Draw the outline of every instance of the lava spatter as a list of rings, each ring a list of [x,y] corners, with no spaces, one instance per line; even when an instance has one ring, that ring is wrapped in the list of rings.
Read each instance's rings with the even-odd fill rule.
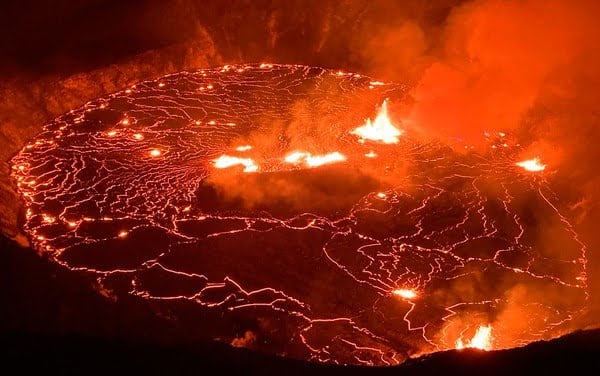
[[[413,355],[457,347],[505,348],[555,336],[585,307],[587,294],[585,245],[581,243],[544,174],[523,173],[516,165],[517,147],[491,145],[487,153],[455,153],[445,145],[415,140],[401,125],[377,116],[376,108],[404,97],[404,86],[376,81],[361,75],[306,66],[264,64],[231,66],[179,73],[140,83],[56,118],[12,160],[12,174],[27,211],[24,228],[35,247],[66,268],[93,276],[116,296],[130,294],[155,302],[173,317],[194,317],[193,326],[216,339],[230,342],[249,329],[256,335],[255,348],[299,358],[334,363],[381,365],[398,363]]]

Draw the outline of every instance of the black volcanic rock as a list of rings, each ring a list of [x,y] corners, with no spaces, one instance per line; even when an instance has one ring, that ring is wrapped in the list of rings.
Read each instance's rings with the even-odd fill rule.
[[[145,373],[178,374],[196,374],[208,371],[223,374],[242,372],[246,374],[329,375],[395,375],[412,374],[427,375],[450,374],[497,375],[568,374],[578,369],[598,370],[600,349],[600,329],[581,331],[550,341],[533,343],[521,348],[488,352],[470,349],[437,353],[414,359],[395,367],[368,367],[324,365],[282,358],[201,339],[201,335],[178,328],[177,323],[157,317],[149,306],[133,300],[114,302],[98,294],[93,281],[89,281],[54,264],[4,238],[0,238],[0,273],[2,280],[0,287],[0,339],[3,349],[0,358],[5,369],[18,369],[22,372],[40,371],[67,374]]]
[[[552,341],[532,344],[523,348],[502,351],[484,352],[476,350],[450,351],[412,360],[402,365],[393,367],[372,367],[338,366],[309,363],[266,355],[213,343],[197,343],[184,346],[169,346],[110,340],[95,337],[58,335],[53,336],[27,333],[4,333],[0,339],[5,350],[0,357],[5,367],[13,367],[23,372],[42,371],[59,374],[105,374],[109,373],[124,374],[204,374],[208,373],[231,374],[242,372],[247,375],[307,375],[508,375],[571,374],[576,371],[585,374],[597,374],[599,364],[597,357],[600,352],[600,329],[585,331],[580,331]]]

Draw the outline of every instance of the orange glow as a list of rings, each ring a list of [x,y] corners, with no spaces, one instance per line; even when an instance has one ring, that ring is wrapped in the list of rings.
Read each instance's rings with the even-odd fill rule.
[[[543,171],[546,167],[546,165],[541,163],[540,159],[537,157],[535,158],[515,163],[515,165],[520,167],[528,171],[534,172],[538,172]]]
[[[402,135],[403,131],[395,127],[390,120],[387,111],[387,100],[385,100],[382,105],[380,110],[377,116],[372,123],[371,119],[367,119],[365,124],[351,131],[351,133],[359,137],[360,142],[364,142],[367,140],[379,142],[386,144],[398,143],[399,139],[398,137]]]
[[[492,340],[493,338],[491,334],[492,330],[491,325],[483,326],[482,324],[477,330],[475,334],[471,340],[466,343],[463,342],[462,338],[459,338],[455,343],[456,349],[471,348],[476,348],[482,350],[488,351],[492,349]]]
[[[153,149],[148,153],[153,157],[157,157],[161,156],[162,152],[158,149]]]
[[[570,108],[568,100],[594,105],[595,99],[577,95],[579,76],[569,79],[563,92],[561,77],[550,75],[516,125],[498,126],[503,110],[493,94],[488,105],[497,109],[488,117],[475,112],[478,130],[439,129],[413,118],[418,77],[434,60],[427,57],[405,71],[414,51],[381,59],[393,63],[389,70],[374,60],[370,70],[410,83],[373,81],[370,77],[303,65],[276,65],[269,70],[251,62],[240,75],[236,64],[224,75],[216,68],[174,67],[186,70],[141,83],[128,98],[123,91],[98,97],[98,90],[83,94],[86,84],[77,77],[66,85],[82,93],[59,106],[47,105],[15,107],[16,114],[53,107],[58,117],[23,134],[15,148],[28,141],[5,165],[11,200],[20,205],[9,213],[17,234],[14,240],[54,265],[96,283],[92,286],[113,300],[133,300],[165,309],[184,331],[196,324],[186,316],[200,310],[216,322],[210,336],[225,343],[237,343],[306,361],[376,367],[398,365],[411,358],[449,350],[462,357],[518,347],[540,340],[551,340],[589,323],[594,283],[594,250],[585,232],[587,218],[593,220],[594,200],[593,167],[564,175],[593,152],[578,144],[592,139],[586,129],[588,108]],[[366,59],[372,59],[373,40],[382,39],[393,46],[399,33],[395,25],[361,39]],[[423,43],[422,47],[406,44],[418,54],[431,52],[427,32],[412,24]],[[429,109],[441,118],[455,111],[452,100]],[[144,71],[127,79],[147,79],[153,72]],[[528,163],[548,166],[540,172],[531,172]],[[243,323],[232,329],[229,321],[228,315]],[[477,66],[488,57],[472,55]],[[456,95],[469,88],[457,82]],[[274,336],[282,340],[265,345],[264,340]],[[33,86],[54,88],[42,80]],[[519,91],[520,80],[508,83]],[[145,58],[126,63],[134,67]],[[254,323],[257,314],[268,319]],[[109,82],[114,71],[102,76]],[[521,22],[514,22],[519,35]]]
[[[50,224],[55,222],[55,218],[51,216],[46,214],[42,214],[43,220],[46,223]]]
[[[315,167],[331,163],[340,162],[346,160],[346,157],[338,152],[333,152],[328,154],[320,156],[310,156],[306,158],[306,163],[311,167]]]
[[[213,160],[215,167],[220,169],[227,168],[238,165],[244,166],[244,172],[255,172],[258,170],[258,166],[255,163],[252,158],[242,158],[225,155]]]
[[[126,118],[122,120],[121,119],[121,124],[124,125],[128,125],[130,124],[130,120]]]
[[[342,154],[337,151],[322,155],[312,155],[311,153],[299,151],[297,151],[289,154],[284,158],[285,162],[289,163],[296,164],[304,162],[307,166],[312,167],[316,167],[321,166],[327,164],[335,163],[345,161],[346,157]]]
[[[408,300],[416,298],[418,295],[415,290],[411,289],[396,289],[392,291],[392,295],[393,294],[404,299],[408,299]]]
[[[284,160],[288,163],[299,163],[303,159],[310,155],[310,153],[297,151],[298,152],[293,152],[287,155]]]

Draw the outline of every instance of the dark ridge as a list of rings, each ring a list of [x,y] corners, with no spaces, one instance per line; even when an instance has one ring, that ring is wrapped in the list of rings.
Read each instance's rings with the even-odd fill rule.
[[[598,358],[600,351],[600,329],[579,331],[551,341],[531,344],[523,348],[490,352],[474,350],[452,351],[434,354],[409,361],[403,365],[392,367],[368,367],[324,365],[276,357],[212,343],[205,343],[190,345],[160,345],[77,335],[47,335],[22,332],[3,333],[1,338],[3,349],[1,357],[4,366],[24,372],[42,370],[53,373],[84,374],[106,374],[115,372],[119,374],[203,374],[207,372],[225,374],[242,372],[246,375],[284,374],[289,375],[413,375],[512,375],[571,374],[578,369],[586,369],[585,374],[597,374],[599,365]]]
[[[314,375],[357,374],[361,375],[444,374],[512,375],[525,374],[570,374],[576,369],[587,368],[590,375],[598,372],[600,348],[600,329],[581,331],[550,341],[534,343],[522,348],[491,352],[468,350],[438,353],[411,360],[398,367],[376,367],[336,366],[310,363],[232,347],[202,338],[201,334],[183,330],[174,322],[157,316],[150,305],[133,297],[116,302],[102,296],[95,287],[94,281],[68,271],[4,237],[0,237],[0,300],[0,339],[3,350],[0,354],[0,360],[5,368],[25,372],[37,370],[54,373],[91,374],[124,373],[198,374],[217,369],[220,374],[239,372],[249,375],[259,374]]]

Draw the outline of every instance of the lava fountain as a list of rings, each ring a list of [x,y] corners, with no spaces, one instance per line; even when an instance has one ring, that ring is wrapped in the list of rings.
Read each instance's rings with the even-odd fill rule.
[[[157,311],[206,337],[294,358],[333,363],[380,365],[398,364],[411,356],[458,347],[507,348],[561,335],[587,305],[586,252],[545,175],[534,173],[544,168],[537,160],[515,164],[521,149],[503,137],[500,145],[491,140],[487,151],[460,153],[440,142],[420,142],[388,112],[387,104],[403,101],[407,92],[404,85],[375,81],[362,75],[307,66],[263,64],[230,66],[178,73],[145,82],[90,102],[53,120],[12,159],[12,174],[25,207],[25,229],[35,247],[64,268],[93,277],[106,293],[116,298],[133,295],[150,302]],[[482,322],[489,323],[467,337]]]
[[[546,165],[541,163],[540,159],[536,157],[531,159],[522,161],[515,163],[515,165],[524,169],[527,171],[535,172],[539,172],[545,170],[546,166]]]
[[[387,100],[384,100],[380,110],[377,116],[373,122],[368,117],[365,124],[353,130],[351,133],[359,137],[360,142],[370,141],[381,142],[385,144],[393,144],[398,143],[399,139],[403,132],[403,131],[397,128],[391,123],[387,110]]]
[[[462,338],[460,338],[457,340],[455,345],[457,349],[470,348],[474,348],[482,350],[492,350],[492,329],[489,325],[487,326],[479,326],[475,334],[472,339],[465,344]]]

